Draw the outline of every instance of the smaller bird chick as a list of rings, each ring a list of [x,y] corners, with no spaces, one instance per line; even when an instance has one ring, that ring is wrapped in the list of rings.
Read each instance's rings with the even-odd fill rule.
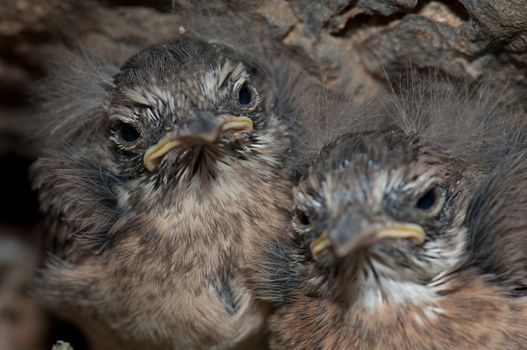
[[[260,246],[267,252],[254,260],[252,286],[260,298],[274,303],[276,311],[269,321],[272,349],[318,349],[405,350],[500,349],[517,350],[527,348],[527,259],[525,255],[527,228],[527,151],[518,119],[497,106],[495,97],[489,89],[460,90],[435,78],[413,82],[404,96],[397,96],[388,115],[392,121],[391,126],[342,135],[326,145],[314,159],[294,191],[295,212],[290,233],[278,235]]]

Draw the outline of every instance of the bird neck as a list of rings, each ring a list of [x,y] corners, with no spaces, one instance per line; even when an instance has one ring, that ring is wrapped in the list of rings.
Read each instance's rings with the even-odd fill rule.
[[[398,268],[394,268],[363,255],[359,259],[355,258],[353,262],[354,266],[351,270],[348,263],[345,271],[339,271],[336,277],[336,286],[335,291],[337,299],[343,300],[353,308],[377,312],[387,307],[398,308],[406,308],[412,306],[423,306],[436,304],[442,297],[442,292],[446,285],[444,281],[450,274],[450,268],[438,273],[435,277],[427,279],[420,274],[410,269],[404,274]]]
[[[409,281],[394,279],[384,276],[370,274],[367,276],[362,276],[358,282],[359,288],[354,293],[354,300],[353,304],[358,308],[373,311],[377,311],[387,305],[395,307],[406,307],[410,305],[427,305],[434,304],[439,297],[436,290],[429,285],[420,283],[415,281]]]

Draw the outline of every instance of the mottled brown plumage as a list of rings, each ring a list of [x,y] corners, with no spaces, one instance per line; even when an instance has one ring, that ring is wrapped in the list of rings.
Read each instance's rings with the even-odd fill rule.
[[[261,244],[263,253],[254,258],[250,278],[258,297],[271,302],[277,308],[269,322],[272,349],[448,350],[457,349],[518,350],[527,348],[527,261],[525,257],[527,228],[527,159],[524,123],[518,116],[499,106],[491,89],[459,87],[436,78],[420,80],[412,74],[409,84],[389,102],[380,103],[385,113],[378,113],[376,118],[392,121],[367,131],[353,132],[337,137],[318,153],[294,191],[295,215],[290,232],[279,234]],[[343,112],[332,117],[339,119],[347,114]]]
[[[49,147],[33,167],[34,181],[48,226],[48,256],[36,282],[36,295],[49,307],[81,325],[96,349],[205,349],[223,349],[237,345],[261,330],[267,311],[255,301],[240,275],[253,241],[262,239],[281,228],[289,219],[290,193],[289,174],[284,165],[290,150],[290,130],[295,118],[291,103],[303,84],[297,81],[292,85],[285,65],[275,66],[220,44],[185,38],[175,42],[147,48],[130,58],[119,68],[98,59],[75,58],[72,72],[64,72],[48,88]]]

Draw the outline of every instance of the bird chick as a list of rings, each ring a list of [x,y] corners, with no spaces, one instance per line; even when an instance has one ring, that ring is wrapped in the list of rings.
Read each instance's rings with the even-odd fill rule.
[[[289,173],[283,166],[289,147],[289,122],[284,114],[294,89],[285,90],[286,77],[281,75],[275,80],[270,67],[225,46],[187,37],[171,43],[154,46],[136,54],[119,68],[87,62],[69,76],[62,75],[50,96],[62,98],[57,104],[51,98],[50,146],[33,167],[34,183],[48,227],[47,257],[36,284],[36,294],[45,304],[81,325],[96,349],[124,348],[175,349],[223,349],[236,345],[262,327],[267,310],[254,301],[240,274],[253,240],[265,238],[289,221],[290,192]],[[101,84],[87,91],[95,76]]]
[[[320,151],[294,191],[295,214],[289,234],[280,234],[260,245],[267,252],[254,260],[252,285],[260,298],[272,302],[277,309],[269,321],[273,349],[322,349],[403,350],[502,349],[517,350],[527,348],[527,260],[525,256],[527,228],[527,156],[521,122],[496,104],[496,97],[487,89],[462,91],[436,79],[413,81],[405,95],[398,95],[389,111],[392,126],[342,135]]]

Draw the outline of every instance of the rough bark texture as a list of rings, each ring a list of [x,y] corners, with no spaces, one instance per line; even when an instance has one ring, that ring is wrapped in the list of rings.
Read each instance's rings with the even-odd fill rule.
[[[296,49],[300,62],[306,66],[316,64],[329,88],[344,91],[352,86],[359,92],[365,89],[376,89],[382,86],[384,78],[407,70],[408,63],[420,69],[434,68],[449,76],[464,77],[475,82],[490,75],[494,81],[509,82],[505,97],[526,104],[525,94],[527,83],[527,0],[293,0],[243,1],[226,1],[233,8],[252,9],[260,20],[253,25],[260,26],[282,45]],[[5,237],[6,225],[13,227],[26,242],[34,238],[34,225],[38,220],[35,201],[26,180],[28,164],[38,155],[39,147],[31,136],[35,115],[33,89],[36,81],[44,76],[49,62],[63,49],[96,42],[109,50],[116,50],[124,43],[147,45],[175,38],[179,32],[181,0],[109,0],[96,2],[53,0],[9,0],[0,2],[0,155],[3,161],[1,180],[2,196],[0,203],[0,235]],[[1,270],[0,277],[4,278],[5,272]]]

